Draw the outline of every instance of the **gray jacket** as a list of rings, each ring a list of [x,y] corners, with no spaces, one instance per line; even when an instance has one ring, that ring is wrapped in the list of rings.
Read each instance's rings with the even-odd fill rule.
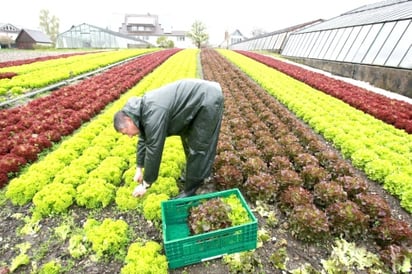
[[[185,79],[164,86],[148,92],[141,97],[133,97],[128,100],[123,109],[132,119],[140,131],[138,140],[136,158],[137,166],[144,167],[144,180],[149,183],[153,183],[157,179],[166,137],[174,135],[185,137],[194,126],[197,132],[209,134],[213,129],[207,128],[209,118],[214,120],[215,117],[202,117],[203,122],[196,121],[192,126],[193,121],[200,109],[215,101],[216,94],[220,94],[219,100],[223,101],[223,96],[221,96],[221,89],[219,83],[196,79]],[[196,150],[197,148],[193,146],[189,149]]]

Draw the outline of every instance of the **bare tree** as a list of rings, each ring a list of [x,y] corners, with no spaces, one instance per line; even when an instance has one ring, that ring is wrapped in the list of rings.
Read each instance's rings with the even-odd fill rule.
[[[49,10],[45,9],[41,9],[39,19],[40,23],[40,27],[49,37],[52,40],[53,44],[56,44],[57,36],[59,32],[59,19],[55,16],[50,15]]]
[[[205,26],[202,22],[198,21],[195,21],[192,25],[191,31],[188,34],[187,32],[187,36],[191,39],[192,39],[193,44],[195,44],[197,48],[201,48],[202,44],[203,44],[208,41],[209,37],[209,35],[206,31],[206,27]]]
[[[266,34],[267,33],[264,29],[260,28],[254,28],[251,33],[252,37],[254,37]]]

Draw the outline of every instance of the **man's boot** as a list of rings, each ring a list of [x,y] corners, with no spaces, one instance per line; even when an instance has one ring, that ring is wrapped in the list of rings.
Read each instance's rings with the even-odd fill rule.
[[[180,193],[180,194],[173,198],[175,199],[188,197],[193,196],[195,195],[198,188],[203,184],[203,180],[195,184],[192,184],[192,186],[186,187],[185,186],[185,190]]]

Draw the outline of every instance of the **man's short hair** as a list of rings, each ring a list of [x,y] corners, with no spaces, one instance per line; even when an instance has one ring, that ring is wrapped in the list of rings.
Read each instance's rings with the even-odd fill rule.
[[[114,116],[113,123],[114,127],[117,132],[119,132],[127,126],[125,118],[129,116],[122,110],[121,110],[117,112],[116,112]]]

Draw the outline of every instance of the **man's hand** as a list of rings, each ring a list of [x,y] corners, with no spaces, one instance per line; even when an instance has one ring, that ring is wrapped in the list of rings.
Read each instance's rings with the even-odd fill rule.
[[[139,197],[142,196],[146,193],[147,189],[149,186],[144,180],[142,183],[135,187],[133,193],[131,194],[135,197]]]
[[[143,180],[143,172],[141,167],[137,167],[136,170],[136,172],[133,179],[136,182],[142,182]]]

